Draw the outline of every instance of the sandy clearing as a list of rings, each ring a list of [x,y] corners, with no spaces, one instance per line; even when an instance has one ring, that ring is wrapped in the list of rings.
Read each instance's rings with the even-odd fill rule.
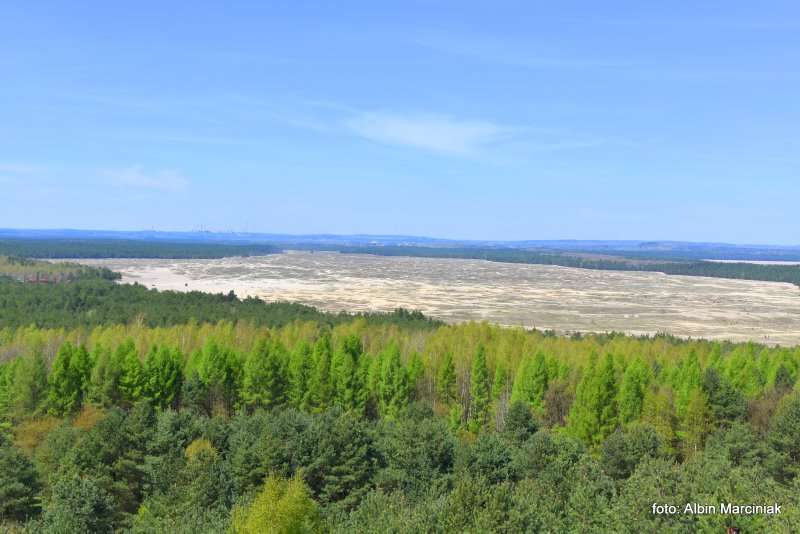
[[[790,284],[665,275],[657,273],[589,270],[553,266],[498,263],[476,260],[388,257],[353,254],[293,252],[260,257],[196,260],[111,259],[83,261],[92,265],[101,265],[123,273],[123,282],[179,291],[235,292],[240,296],[257,296],[269,301],[286,300],[302,302],[330,311],[386,311],[399,307],[414,308],[446,321],[485,320],[501,324],[552,329],[562,332],[587,331],[621,331],[638,334],[665,332],[684,336],[790,345],[800,344],[800,289]]]

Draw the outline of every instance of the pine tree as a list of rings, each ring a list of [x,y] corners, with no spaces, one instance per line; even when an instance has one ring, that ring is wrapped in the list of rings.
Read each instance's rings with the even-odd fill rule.
[[[412,394],[416,398],[417,394],[417,390],[420,386],[419,383],[424,374],[424,366],[420,355],[416,351],[411,354],[409,359],[408,372],[409,382]]]
[[[609,353],[606,357],[602,366],[597,368],[596,355],[593,354],[576,391],[576,397],[569,416],[569,425],[575,436],[591,444],[599,444],[615,429],[618,421],[617,412],[617,389],[613,358]]]
[[[381,360],[382,364],[380,376],[379,395],[379,405],[382,417],[389,419],[396,419],[406,409],[409,399],[409,391],[408,374],[401,360],[399,348],[395,345],[391,345],[386,350]]]
[[[41,486],[35,467],[27,455],[10,443],[3,434],[0,434],[0,522],[6,523],[4,531],[8,532],[7,520],[11,519],[22,522],[35,515],[37,511],[40,498],[39,493]]]
[[[57,415],[65,415],[76,411],[80,406],[82,390],[81,377],[77,374],[73,359],[76,349],[71,343],[67,342],[61,345],[53,362],[48,380],[48,405],[51,412]]]
[[[531,407],[537,409],[541,409],[543,405],[543,399],[549,383],[549,375],[545,357],[542,352],[538,352],[535,357],[525,356],[515,377],[511,398],[511,403],[519,401],[527,403]]]
[[[356,370],[359,387],[357,391],[357,406],[355,411],[360,414],[372,417],[377,416],[377,401],[375,396],[370,389],[369,384],[369,376],[374,358],[364,354],[358,359],[358,366]]]
[[[436,385],[437,393],[439,399],[443,404],[448,405],[454,401],[457,393],[456,388],[456,373],[452,353],[446,352],[443,361],[439,368]]]
[[[734,388],[728,380],[718,372],[716,368],[708,367],[704,373],[702,381],[702,390],[708,400],[708,404],[714,419],[716,423],[724,425],[738,419],[744,419],[747,413],[747,402],[742,393]]]
[[[771,449],[775,451],[776,457],[771,462],[775,464],[771,469],[775,472],[777,481],[787,481],[800,476],[800,395],[790,395],[782,404],[773,417],[767,437]]]
[[[310,406],[316,411],[323,411],[330,406],[332,394],[331,379],[331,350],[330,335],[327,333],[318,339],[314,346],[313,353],[313,365],[309,382],[310,398]]]
[[[183,377],[182,373],[183,361],[183,355],[176,349],[170,349],[166,347],[154,347],[153,346],[147,354],[142,370],[143,396],[155,406],[163,409],[173,406],[176,402],[182,386]]]
[[[597,358],[596,354],[592,352],[588,363],[582,373],[581,379],[577,386],[575,398],[568,417],[568,425],[572,434],[586,442],[591,442],[598,432],[598,425],[596,409],[596,394],[595,390]]]
[[[71,362],[72,369],[75,376],[80,385],[80,402],[82,403],[88,397],[91,381],[91,375],[94,364],[93,359],[84,345],[80,345],[74,350]]]
[[[364,413],[367,396],[365,390],[365,376],[362,361],[362,348],[360,340],[357,336],[351,335],[343,339],[340,346],[334,354],[331,363],[331,379],[334,402],[345,410],[360,414]]]
[[[334,403],[347,411],[352,411],[358,413],[363,413],[365,396],[362,391],[364,387],[362,374],[360,368],[360,361],[362,357],[362,347],[360,339],[354,335],[348,335],[340,342],[339,347],[334,354],[331,363],[331,381],[333,392]]]
[[[331,384],[333,392],[333,398],[334,404],[346,411],[353,410],[357,392],[355,392],[357,372],[356,362],[351,355],[343,350],[339,349],[334,352],[331,362]]]
[[[119,386],[122,397],[126,403],[133,404],[140,399],[143,393],[144,380],[142,364],[135,346],[132,340],[129,340],[117,347],[114,357],[117,360],[122,372],[121,373]]]
[[[313,366],[311,347],[305,342],[301,342],[296,346],[291,355],[289,364],[290,386],[289,398],[292,405],[301,410],[306,411],[310,409],[311,401],[309,384]]]
[[[358,360],[360,356],[363,352],[363,348],[361,340],[356,334],[350,334],[343,338],[340,343],[340,350],[352,356],[354,360]]]
[[[674,446],[676,439],[676,420],[671,390],[665,387],[656,388],[652,387],[647,390],[643,401],[642,414],[640,420],[654,427],[669,453],[674,451]]]
[[[640,416],[643,402],[646,391],[651,379],[651,374],[648,366],[639,358],[635,358],[626,368],[622,378],[619,394],[619,415],[620,423],[625,424],[632,422]]]
[[[287,399],[289,384],[285,353],[281,346],[266,340],[261,340],[247,356],[244,364],[243,371],[241,398],[243,405],[249,408],[263,407],[269,409],[284,404]]]
[[[597,390],[599,395],[598,400],[600,440],[604,439],[616,429],[618,422],[618,413],[617,398],[618,390],[613,358],[611,354],[607,354],[603,367],[600,369],[599,380]]]
[[[95,363],[91,374],[89,390],[89,397],[91,401],[105,407],[121,405],[122,399],[121,382],[123,371],[120,359],[116,357],[116,351],[112,351],[102,345],[98,344],[93,349],[93,359]]]
[[[46,408],[48,393],[48,383],[47,368],[41,353],[37,351],[31,355],[22,358],[14,369],[13,379],[10,389],[10,402],[13,412],[19,416],[27,416],[38,413],[40,409]]]
[[[792,390],[796,381],[788,367],[785,363],[781,362],[776,368],[772,381],[773,389],[780,395],[784,395]]]
[[[199,397],[206,397],[209,407],[229,414],[238,402],[238,395],[241,389],[242,371],[242,362],[239,354],[229,348],[221,348],[215,341],[211,340],[205,344],[202,350],[193,354],[187,367],[187,382],[194,383],[193,377],[195,374],[204,391],[194,392]]]
[[[470,376],[470,406],[468,424],[470,431],[474,432],[478,432],[486,427],[489,419],[489,409],[491,400],[491,396],[489,386],[489,372],[487,366],[485,350],[483,346],[479,345],[473,358]]]

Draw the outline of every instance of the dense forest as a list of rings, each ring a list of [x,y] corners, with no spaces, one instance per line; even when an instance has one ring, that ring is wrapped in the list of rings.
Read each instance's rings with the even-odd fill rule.
[[[587,269],[633,271],[659,272],[671,275],[698,276],[793,283],[800,286],[800,265],[768,265],[748,263],[725,263],[719,262],[660,258],[657,253],[635,256],[614,256],[586,253],[520,249],[515,248],[449,247],[404,246],[354,246],[350,247],[330,246],[324,248],[346,253],[358,253],[388,256],[401,256],[443,258],[478,259],[500,262],[551,265]]]
[[[0,255],[30,258],[54,258],[65,259],[88,258],[158,258],[193,259],[264,255],[280,252],[280,248],[265,243],[230,243],[187,241],[166,241],[123,239],[98,239],[34,238],[7,238],[0,238]]]
[[[299,319],[274,328],[247,321],[193,322],[153,328],[139,322],[119,325],[40,328],[32,326],[0,328],[0,520],[11,532],[375,532],[719,532],[734,524],[747,532],[791,532],[800,522],[800,397],[796,394],[800,349],[616,335],[560,336],[475,323],[421,327],[358,317],[334,324]],[[653,514],[652,504],[680,506],[694,502],[704,504],[781,505],[781,514]]]
[[[96,326],[136,322],[149,326],[165,326],[190,322],[214,322],[226,319],[234,321],[245,320],[257,325],[280,326],[296,320],[312,320],[331,325],[351,320],[355,317],[364,317],[371,323],[391,323],[426,328],[441,324],[417,312],[399,309],[391,313],[370,313],[366,314],[328,313],[298,303],[278,302],[267,303],[257,298],[240,299],[232,291],[226,294],[212,294],[195,291],[187,292],[159,291],[136,284],[117,284],[106,279],[106,271],[92,271],[91,276],[66,283],[42,285],[0,280],[0,326],[22,326],[59,327]]]
[[[0,256],[0,281],[12,280],[33,283],[56,283],[77,280],[95,279],[110,280],[118,280],[121,276],[117,273],[105,268],[99,268],[80,265],[74,263],[37,261],[25,258]]]

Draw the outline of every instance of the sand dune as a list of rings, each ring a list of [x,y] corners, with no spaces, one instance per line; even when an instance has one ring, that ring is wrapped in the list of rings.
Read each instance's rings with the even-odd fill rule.
[[[302,302],[330,311],[386,311],[399,307],[413,308],[447,321],[481,320],[564,332],[585,331],[621,331],[637,334],[668,332],[675,335],[790,345],[800,344],[800,289],[789,284],[678,276],[649,273],[588,270],[552,266],[509,264],[472,260],[388,257],[331,253],[294,252],[270,256],[213,260],[88,260],[84,263],[106,266],[123,274],[123,282],[136,282],[161,289],[224,292],[234,290],[238,296],[257,296],[267,300],[286,300]]]

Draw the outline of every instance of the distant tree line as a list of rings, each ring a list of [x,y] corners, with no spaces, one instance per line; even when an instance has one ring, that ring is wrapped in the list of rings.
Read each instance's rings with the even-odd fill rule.
[[[305,243],[276,245],[265,243],[227,243],[184,241],[159,241],[122,239],[2,238],[0,242],[0,255],[31,258],[143,258],[208,259],[238,256],[253,256],[280,253],[286,247],[307,250],[322,250],[374,255],[442,258],[479,259],[500,262],[550,265],[601,270],[660,272],[664,274],[781,282],[800,285],[800,265],[764,265],[749,263],[721,263],[680,257],[680,251],[651,251],[598,255],[596,251],[585,252],[491,247],[443,247],[387,245],[383,246],[359,245],[349,246]]]
[[[2,238],[0,242],[0,255],[34,258],[61,258],[65,259],[84,258],[154,258],[199,259],[264,255],[280,252],[280,248],[269,244],[249,243],[212,243],[188,241],[168,241],[117,239]]]
[[[601,270],[660,272],[671,275],[702,276],[719,278],[783,282],[800,285],[800,265],[766,265],[747,263],[727,263],[677,259],[665,261],[656,254],[646,258],[621,256],[611,259],[598,259],[595,252],[586,254],[575,252],[566,253],[555,251],[539,251],[511,248],[449,247],[402,246],[327,246],[319,249],[333,250],[345,253],[356,253],[386,256],[398,256],[442,258],[479,259],[498,262],[548,265]]]
[[[20,281],[30,283],[58,283],[81,279],[81,280],[92,279],[114,280],[119,279],[120,275],[106,268],[91,267],[72,263],[39,261],[12,256],[0,256],[0,280]]]

